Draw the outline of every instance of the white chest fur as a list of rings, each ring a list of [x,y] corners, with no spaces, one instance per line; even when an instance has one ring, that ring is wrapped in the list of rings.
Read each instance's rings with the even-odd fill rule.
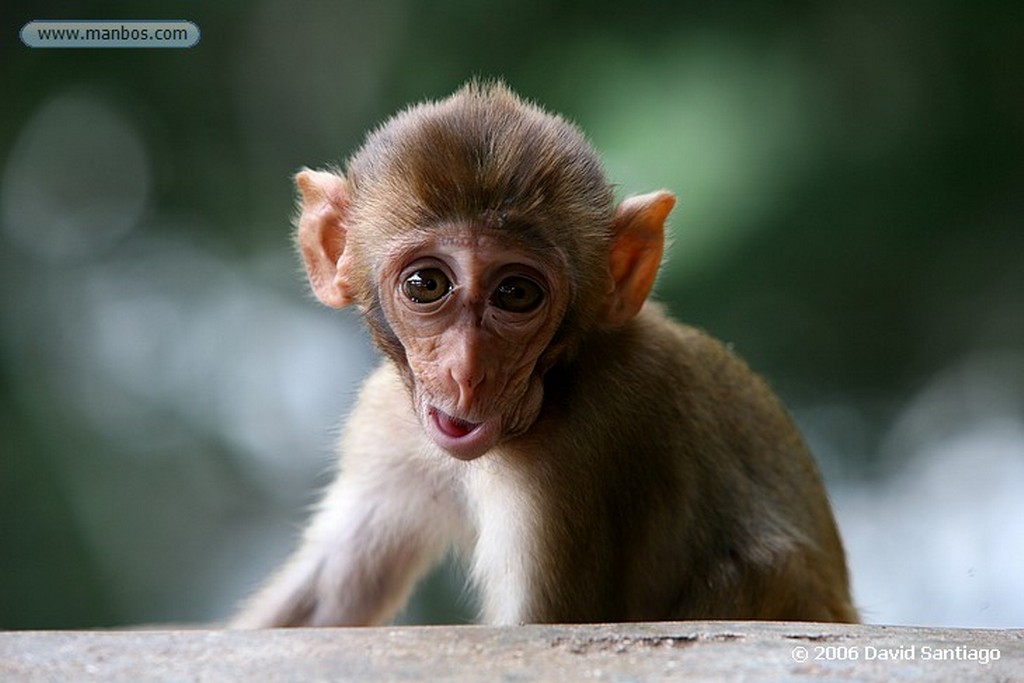
[[[531,621],[534,607],[530,598],[535,594],[539,552],[539,510],[531,496],[525,493],[534,489],[521,479],[523,474],[490,459],[484,462],[476,461],[468,474],[467,489],[470,516],[475,520],[476,533],[471,552],[470,574],[479,591],[483,621],[492,624],[518,624]]]

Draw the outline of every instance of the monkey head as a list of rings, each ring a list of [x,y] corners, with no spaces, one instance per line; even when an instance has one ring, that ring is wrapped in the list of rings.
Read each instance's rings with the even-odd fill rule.
[[[675,199],[666,191],[627,199],[617,209],[597,156],[575,125],[520,100],[502,84],[470,84],[444,101],[417,105],[398,114],[372,133],[343,172],[303,170],[295,179],[301,195],[297,239],[313,291],[322,303],[338,308],[354,303],[362,312],[377,346],[399,367],[424,430],[439,447],[459,459],[476,459],[504,440],[526,432],[539,416],[544,398],[543,375],[572,352],[596,326],[623,324],[639,311],[653,284],[663,251],[663,223]]]

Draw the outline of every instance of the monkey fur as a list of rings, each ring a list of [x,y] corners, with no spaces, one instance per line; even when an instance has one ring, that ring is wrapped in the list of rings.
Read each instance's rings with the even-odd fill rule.
[[[301,196],[297,238],[314,294],[329,307],[356,306],[385,360],[366,380],[341,438],[339,474],[314,515],[297,552],[235,618],[238,628],[384,624],[404,605],[417,580],[452,548],[466,562],[484,622],[495,624],[707,619],[856,621],[843,550],[827,497],[810,453],[777,397],[739,358],[702,331],[672,321],[648,296],[662,259],[663,224],[675,198],[665,190],[627,199],[617,206],[595,151],[574,125],[520,99],[501,83],[470,83],[446,100],[412,106],[376,129],[342,172],[305,170],[296,177]]]

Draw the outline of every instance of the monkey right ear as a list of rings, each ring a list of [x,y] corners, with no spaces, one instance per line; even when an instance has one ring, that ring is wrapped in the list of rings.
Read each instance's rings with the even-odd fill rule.
[[[334,173],[304,169],[295,176],[295,181],[301,196],[297,241],[302,256],[313,293],[323,304],[335,308],[345,307],[353,301],[353,293],[348,272],[345,250],[348,226],[349,211],[351,202],[345,177]]]

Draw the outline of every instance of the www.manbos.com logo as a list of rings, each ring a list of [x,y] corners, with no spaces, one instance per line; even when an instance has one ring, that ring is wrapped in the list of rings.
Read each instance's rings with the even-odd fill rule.
[[[191,48],[199,42],[200,32],[197,24],[186,20],[33,20],[24,25],[19,33],[22,41],[27,47],[36,48]]]

